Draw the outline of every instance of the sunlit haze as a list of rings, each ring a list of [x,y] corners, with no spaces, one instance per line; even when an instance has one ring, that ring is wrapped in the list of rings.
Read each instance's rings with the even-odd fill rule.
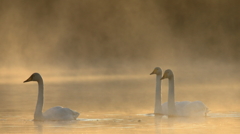
[[[239,1],[235,0],[225,1],[208,0],[198,1],[191,1],[187,0],[179,1],[150,0],[146,1],[130,0],[115,1],[111,0],[80,0],[61,1],[57,0],[45,1],[19,0],[13,1],[2,0],[0,6],[0,103],[2,115],[8,116],[8,111],[18,117],[18,111],[21,119],[32,120],[38,94],[36,82],[23,83],[32,73],[37,72],[42,75],[45,86],[45,99],[43,110],[59,105],[73,109],[81,113],[80,118],[87,118],[86,113],[91,116],[91,112],[103,114],[107,112],[129,114],[142,114],[153,113],[155,92],[155,75],[149,75],[155,67],[159,67],[163,70],[170,69],[174,72],[175,82],[175,101],[192,101],[199,100],[208,106],[210,113],[239,112],[240,95],[240,65],[239,61],[240,55],[240,30]],[[162,102],[166,102],[168,93],[168,80],[162,80]],[[105,119],[96,115],[92,116],[94,118]],[[5,116],[0,116],[0,120],[5,120]],[[5,134],[10,131],[4,129]]]

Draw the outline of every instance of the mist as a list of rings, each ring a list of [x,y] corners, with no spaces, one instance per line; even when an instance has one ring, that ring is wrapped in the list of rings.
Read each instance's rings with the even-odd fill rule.
[[[153,98],[154,88],[154,78],[148,74],[157,66],[165,70],[169,68],[175,73],[176,85],[189,88],[194,87],[203,88],[206,95],[211,93],[223,95],[226,89],[236,92],[224,97],[229,98],[233,97],[235,99],[224,105],[225,106],[236,100],[239,93],[239,82],[240,34],[240,30],[239,1],[235,0],[224,1],[208,0],[197,0],[193,1],[189,0],[176,1],[156,0],[141,1],[137,0],[123,0],[119,1],[105,0],[77,0],[61,1],[57,0],[45,1],[18,0],[13,2],[13,1],[2,0],[0,7],[0,71],[1,83],[8,83],[13,80],[16,83],[20,83],[34,72],[39,72],[45,76],[46,80],[54,83],[56,80],[63,79],[62,81],[69,82],[73,81],[77,82],[82,81],[102,80],[131,78],[135,80],[141,79],[147,81],[145,89]],[[115,94],[119,93],[123,95],[126,90],[122,89],[124,84],[117,85],[119,89]],[[192,91],[195,96],[186,95],[193,100],[202,89],[196,91]],[[203,98],[212,106],[211,99],[203,96],[199,96],[199,100]],[[142,102],[146,105],[152,105],[152,100],[148,101],[146,97]],[[126,98],[122,97],[118,103],[120,104]],[[215,99],[222,100],[219,96]],[[223,89],[219,89],[219,87],[227,87]],[[107,86],[103,84],[102,89]],[[121,75],[127,75],[125,78]],[[76,76],[73,78],[68,78],[72,76]],[[139,100],[141,96],[136,97]],[[135,104],[136,100],[131,103]]]
[[[106,65],[115,67],[128,62],[156,61],[161,62],[171,61],[172,62],[184,61],[193,62],[197,60],[209,60],[227,62],[235,62],[239,56],[239,24],[240,18],[238,15],[237,0],[226,1],[184,1],[178,2],[156,1],[150,1],[146,2],[140,1],[111,1],[107,0],[99,1],[79,1],[73,0],[68,2],[60,1],[44,1],[40,2],[24,1],[16,1],[14,2],[2,1],[1,10],[1,55],[2,66],[15,66],[17,65],[25,67],[42,65],[43,66],[64,67],[77,68],[83,66],[97,66]]]

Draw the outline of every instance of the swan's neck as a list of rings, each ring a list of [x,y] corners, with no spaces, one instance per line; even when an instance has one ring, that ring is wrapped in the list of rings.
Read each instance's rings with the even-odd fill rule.
[[[162,113],[161,100],[161,79],[160,81],[161,77],[160,75],[156,75],[156,85],[155,100],[155,106],[154,113],[162,114],[160,113]]]
[[[34,120],[42,120],[43,118],[42,110],[44,98],[43,96],[44,92],[44,88],[43,81],[41,78],[39,81],[38,79],[38,98],[35,111],[34,116]]]
[[[174,77],[173,75],[170,79],[169,77],[169,83],[168,98],[168,115],[172,116],[176,115],[175,99],[174,86]]]

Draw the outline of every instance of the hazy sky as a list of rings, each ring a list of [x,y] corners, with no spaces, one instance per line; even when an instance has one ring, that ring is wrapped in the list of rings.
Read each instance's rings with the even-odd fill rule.
[[[189,63],[201,61],[218,61],[232,64],[236,64],[240,56],[240,41],[239,36],[240,31],[239,0],[231,0],[227,1],[223,0],[184,0],[180,1],[152,0],[145,1],[135,0],[123,0],[119,1],[111,0],[75,0],[61,1],[57,0],[45,1],[19,0],[14,1],[5,0],[1,0],[0,9],[0,38],[1,42],[0,47],[1,52],[0,55],[0,67],[19,66],[25,67],[44,66],[67,67],[73,68],[78,67],[99,66],[106,65],[110,67],[118,66],[122,64],[132,63],[141,64],[149,62],[155,62],[157,67],[161,62],[185,62]]]

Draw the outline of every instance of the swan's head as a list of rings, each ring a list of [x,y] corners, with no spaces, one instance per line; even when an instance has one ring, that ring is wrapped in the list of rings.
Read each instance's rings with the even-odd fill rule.
[[[167,78],[172,78],[173,77],[173,73],[172,70],[168,69],[166,70],[165,71],[161,79],[161,80]]]
[[[154,74],[158,75],[162,75],[162,71],[160,67],[156,67],[153,71],[154,72],[150,73],[150,75]]]
[[[38,81],[43,78],[41,76],[39,73],[33,73],[28,79],[23,82],[26,83],[24,82],[34,81]]]

